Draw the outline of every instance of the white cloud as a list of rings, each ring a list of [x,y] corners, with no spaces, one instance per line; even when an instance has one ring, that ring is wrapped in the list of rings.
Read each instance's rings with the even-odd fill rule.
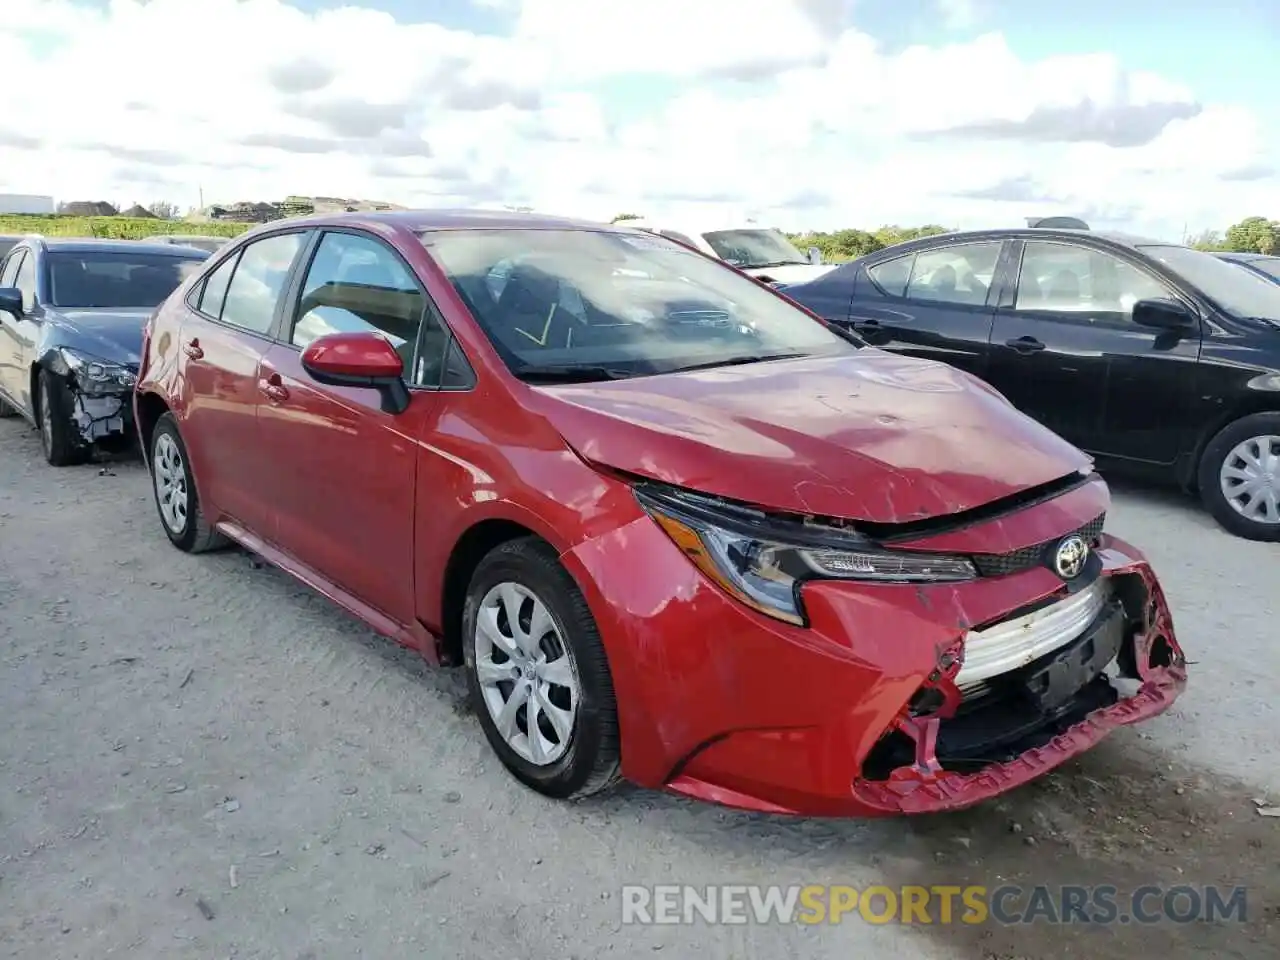
[[[63,199],[197,201],[277,198],[289,193],[343,194],[425,205],[508,203],[603,219],[623,210],[688,219],[755,215],[795,229],[931,222],[962,226],[1017,222],[1030,213],[1067,212],[1167,235],[1280,208],[1280,184],[1265,175],[1274,147],[1252,112],[1231,104],[1202,103],[1181,80],[1126,68],[1122,58],[1107,52],[1026,61],[994,32],[962,43],[885,53],[872,38],[842,24],[848,0],[665,0],[619,5],[561,0],[483,0],[511,14],[510,36],[479,35],[428,24],[400,25],[388,14],[354,6],[308,14],[282,0],[113,0],[105,10],[68,0],[6,0],[0,27],[0,60],[27,84],[6,86],[0,108],[0,191],[53,193]]]

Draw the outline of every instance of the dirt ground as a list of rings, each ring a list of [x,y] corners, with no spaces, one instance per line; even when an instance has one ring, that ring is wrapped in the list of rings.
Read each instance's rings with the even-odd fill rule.
[[[238,552],[187,558],[163,540],[141,465],[129,461],[56,471],[43,465],[34,433],[7,419],[0,425],[0,954],[34,960],[125,958],[581,958],[662,956],[703,960],[922,958],[929,960],[1026,960],[1280,957],[1280,820],[1258,816],[1255,799],[1280,796],[1277,756],[1276,546],[1233,541],[1181,498],[1143,490],[1119,491],[1110,527],[1148,549],[1164,579],[1192,666],[1191,687],[1173,712],[1137,730],[1123,730],[1071,767],[985,807],[946,817],[866,823],[755,817],[630,788],[578,806],[557,805],[521,788],[501,770],[466,707],[460,675],[433,671],[279,573]],[[836,926],[622,926],[620,889],[629,883],[980,884],[1248,885],[1248,922],[1181,926],[875,926],[853,919]]]

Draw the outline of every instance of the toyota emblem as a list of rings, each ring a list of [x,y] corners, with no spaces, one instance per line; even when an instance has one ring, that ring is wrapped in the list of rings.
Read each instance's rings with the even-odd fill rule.
[[[1083,538],[1077,535],[1072,535],[1065,538],[1058,544],[1054,557],[1054,567],[1058,575],[1065,580],[1073,579],[1082,573],[1089,555],[1089,546]]]

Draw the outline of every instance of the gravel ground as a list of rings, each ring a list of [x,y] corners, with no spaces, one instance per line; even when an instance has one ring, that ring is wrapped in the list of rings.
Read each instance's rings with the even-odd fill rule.
[[[1064,957],[1274,958],[1280,954],[1280,820],[1257,816],[1252,798],[1280,793],[1276,729],[1275,546],[1234,541],[1176,495],[1118,490],[1110,528],[1147,548],[1164,580],[1192,666],[1191,686],[1176,710],[1138,730],[1121,731],[1075,765],[998,802],[954,816],[872,823],[793,820],[740,814],[630,788],[578,806],[555,805],[520,787],[499,768],[466,706],[460,676],[432,670],[279,573],[235,551],[192,559],[163,540],[142,466],[128,461],[55,471],[42,463],[34,433],[8,419],[0,422],[0,691],[6,728],[0,740],[0,954],[26,958],[261,958],[575,957],[779,958],[936,958],[944,960],[1059,960]],[[874,926],[857,920],[815,927],[621,925],[620,886],[627,883],[871,883],[1249,884],[1248,924],[1139,927]]]

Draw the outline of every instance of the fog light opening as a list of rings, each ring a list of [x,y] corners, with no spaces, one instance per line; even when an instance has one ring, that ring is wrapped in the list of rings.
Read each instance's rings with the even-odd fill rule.
[[[1148,655],[1148,668],[1153,669],[1163,669],[1171,666],[1176,662],[1177,658],[1172,646],[1165,635],[1157,635],[1152,640]]]

